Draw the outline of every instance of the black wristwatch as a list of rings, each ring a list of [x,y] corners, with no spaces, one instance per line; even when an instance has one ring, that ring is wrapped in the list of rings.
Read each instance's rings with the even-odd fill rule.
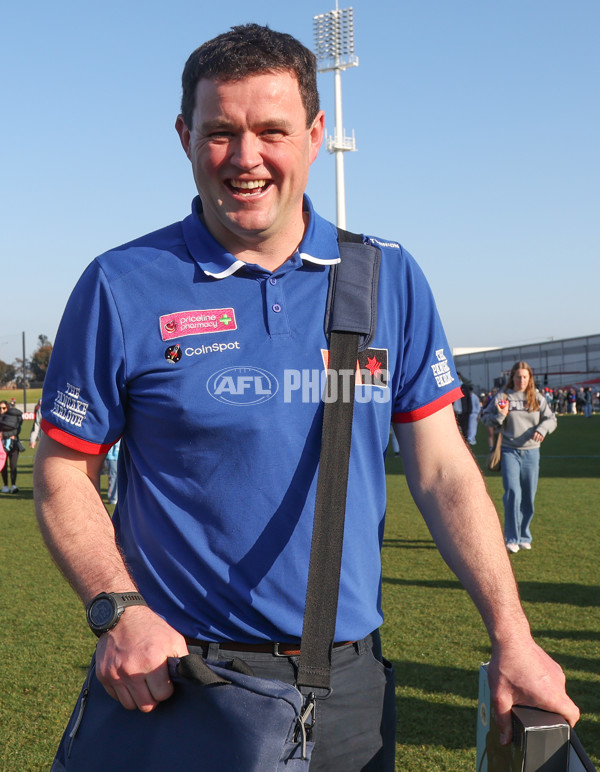
[[[129,606],[138,605],[148,606],[141,594],[135,592],[123,593],[106,593],[102,592],[90,601],[86,608],[86,618],[91,629],[98,637],[115,627],[119,620],[125,608]]]

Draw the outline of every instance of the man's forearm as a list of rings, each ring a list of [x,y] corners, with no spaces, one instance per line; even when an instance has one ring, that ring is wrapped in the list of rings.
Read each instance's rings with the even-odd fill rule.
[[[125,591],[135,588],[116,544],[112,522],[102,502],[98,487],[101,459],[85,459],[43,436],[36,455],[34,474],[35,506],[40,529],[49,550],[62,572],[85,604],[100,591]]]
[[[427,490],[415,492],[415,499],[442,556],[461,582],[473,600],[482,617],[493,645],[520,635],[529,635],[529,626],[521,605],[517,587],[507,554],[497,513],[488,495],[478,470],[470,468],[470,458],[455,472],[446,468],[436,484]]]
[[[406,427],[399,434],[407,479],[413,498],[424,518],[441,554],[473,599],[485,623],[492,642],[511,636],[529,633],[529,626],[522,609],[515,580],[505,548],[500,522],[481,475],[470,452],[458,434],[452,413],[432,417],[427,423]]]

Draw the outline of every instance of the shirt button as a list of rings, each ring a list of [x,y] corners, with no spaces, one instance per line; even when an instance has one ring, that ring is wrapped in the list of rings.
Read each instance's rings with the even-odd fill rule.
[[[282,308],[280,304],[277,303],[272,305],[272,310],[276,313],[277,313],[281,312]]]
[[[273,277],[270,277],[269,279],[269,283],[272,285],[276,285],[277,281],[277,278]]]

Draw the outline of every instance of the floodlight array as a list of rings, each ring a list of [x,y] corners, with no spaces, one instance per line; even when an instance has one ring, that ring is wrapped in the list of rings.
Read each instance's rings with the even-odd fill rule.
[[[353,58],[354,52],[354,30],[353,7],[335,10],[313,17],[313,25],[315,44],[315,53],[317,60],[334,59],[345,56]]]

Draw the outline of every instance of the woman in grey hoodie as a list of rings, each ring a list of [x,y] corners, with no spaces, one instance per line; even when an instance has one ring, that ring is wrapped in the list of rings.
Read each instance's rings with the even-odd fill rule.
[[[483,423],[503,429],[501,466],[504,490],[503,500],[505,513],[504,531],[507,550],[514,553],[522,549],[531,549],[532,537],[530,527],[534,512],[534,503],[539,474],[540,446],[546,435],[554,431],[557,425],[557,420],[546,400],[536,389],[532,369],[526,362],[520,361],[513,365],[504,392],[498,393],[487,407],[482,416]]]

